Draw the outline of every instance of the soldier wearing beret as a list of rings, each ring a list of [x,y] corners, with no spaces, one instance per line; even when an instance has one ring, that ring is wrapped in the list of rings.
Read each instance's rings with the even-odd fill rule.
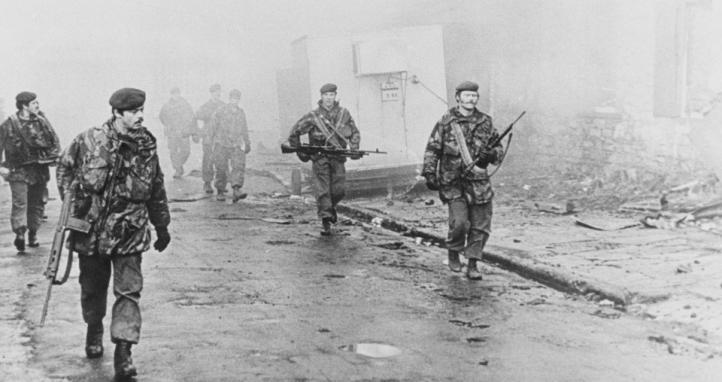
[[[225,104],[221,99],[221,84],[212,84],[209,89],[211,95],[210,99],[200,107],[196,113],[196,119],[203,122],[203,127],[201,131],[202,139],[203,156],[202,161],[202,177],[204,184],[204,191],[209,194],[214,193],[211,184],[214,178],[213,149],[213,143],[208,134],[210,127],[211,118],[216,111]]]
[[[340,106],[336,100],[337,88],[335,84],[327,83],[320,88],[321,100],[318,101],[318,107],[305,115],[292,127],[287,143],[292,147],[297,147],[301,144],[300,137],[308,133],[309,144],[319,146],[332,146],[338,148],[349,148],[353,150],[359,150],[360,134],[348,110]],[[302,162],[312,161],[313,183],[316,196],[318,215],[322,223],[322,235],[326,236],[331,234],[331,224],[337,221],[336,205],[345,197],[345,157],[332,155],[316,154],[309,156],[302,153],[296,153]],[[351,159],[361,159],[359,155]]]
[[[198,139],[196,121],[192,106],[186,99],[181,96],[181,90],[176,87],[171,90],[171,98],[163,105],[159,114],[159,118],[164,127],[164,135],[166,136],[172,164],[175,171],[173,177],[179,179],[183,176],[184,172],[183,166],[187,160],[190,154],[190,139],[192,136],[195,142]]]
[[[54,165],[60,152],[59,140],[51,124],[40,110],[36,94],[31,92],[21,92],[16,97],[17,112],[9,116],[0,126],[0,158],[4,155],[5,161],[0,164],[0,171],[9,183],[11,188],[12,204],[10,220],[12,229],[16,236],[13,244],[20,253],[25,250],[25,234],[27,230],[28,246],[38,248],[37,232],[43,217],[46,200],[44,196],[50,176],[49,166]]]
[[[234,88],[229,94],[229,103],[220,107],[211,117],[207,138],[213,143],[214,166],[216,171],[215,178],[215,185],[217,192],[217,200],[221,201],[225,200],[226,187],[229,181],[229,163],[230,165],[230,181],[233,191],[233,202],[246,198],[247,194],[243,191],[246,156],[251,149],[245,112],[239,105],[241,98],[241,92]]]
[[[424,159],[422,173],[429,189],[438,191],[441,201],[448,205],[449,217],[449,229],[446,243],[448,250],[448,264],[451,271],[461,273],[462,267],[459,256],[462,251],[468,260],[466,276],[470,279],[477,280],[483,278],[476,264],[482,259],[482,252],[491,232],[492,206],[493,193],[486,167],[490,164],[498,164],[503,154],[502,146],[489,147],[490,143],[498,137],[498,133],[493,126],[491,117],[475,108],[479,97],[477,83],[466,81],[457,86],[455,97],[457,105],[446,112],[435,125],[427,144]]]
[[[57,171],[58,186],[61,197],[68,191],[74,194],[74,216],[90,223],[92,227],[87,234],[73,232],[67,241],[69,249],[78,253],[79,260],[82,314],[87,326],[85,351],[89,359],[103,356],[103,321],[106,311],[107,288],[112,274],[115,299],[110,326],[110,337],[115,346],[114,366],[117,377],[123,378],[137,375],[131,357],[131,345],[138,343],[140,337],[141,319],[139,301],[143,283],[141,268],[142,253],[149,249],[151,240],[151,225],[155,226],[156,238],[154,248],[159,252],[164,250],[170,242],[168,228],[170,217],[163,177],[156,150],[156,138],[142,125],[145,99],[145,93],[139,89],[125,88],[114,92],[109,100],[112,116],[100,126],[91,128],[78,135],[61,155]]]

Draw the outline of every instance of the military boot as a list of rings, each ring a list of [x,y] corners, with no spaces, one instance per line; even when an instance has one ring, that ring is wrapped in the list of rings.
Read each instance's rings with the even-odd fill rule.
[[[454,250],[448,250],[448,263],[449,269],[453,272],[461,272],[462,268],[462,265],[460,261],[459,252]]]
[[[37,239],[37,232],[32,230],[28,230],[28,246],[32,248],[35,248],[39,246],[39,243]]]
[[[117,378],[121,379],[136,376],[138,372],[132,362],[131,353],[131,343],[126,341],[121,340],[116,343],[114,358],[114,364],[115,374]]]
[[[93,359],[94,358],[98,358],[102,356],[104,351],[103,346],[103,326],[102,322],[95,324],[88,324],[86,334],[86,343],[85,350],[87,358]]]
[[[225,195],[225,190],[218,190],[218,192],[216,198],[217,201],[224,201],[226,200]]]
[[[203,186],[205,194],[213,194],[213,189],[210,183],[211,182],[204,182],[204,186]]]
[[[235,203],[238,201],[247,197],[247,193],[241,191],[241,187],[233,187],[233,203]]]
[[[481,272],[477,269],[477,260],[475,259],[469,259],[467,267],[467,274],[466,272],[467,277],[471,280],[481,280],[482,276]]]
[[[322,228],[321,235],[326,236],[330,236],[331,234],[331,218],[323,218],[322,221]]]
[[[25,246],[24,233],[22,234],[16,234],[16,237],[13,243],[16,248],[19,252],[23,252],[25,250]]]

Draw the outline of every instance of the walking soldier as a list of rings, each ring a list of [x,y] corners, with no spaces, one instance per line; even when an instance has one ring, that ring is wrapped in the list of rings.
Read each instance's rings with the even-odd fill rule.
[[[156,138],[142,125],[145,93],[139,89],[125,88],[113,93],[109,101],[112,113],[111,118],[100,126],[92,128],[78,135],[61,155],[57,171],[58,188],[63,197],[66,191],[74,194],[74,216],[90,223],[92,227],[87,234],[72,232],[68,241],[69,249],[79,254],[82,314],[87,326],[85,351],[88,359],[103,356],[103,318],[106,312],[106,299],[109,280],[112,274],[115,299],[113,306],[110,333],[112,342],[116,344],[114,363],[116,375],[121,378],[137,375],[131,357],[131,345],[138,343],[140,337],[141,319],[139,301],[143,283],[141,268],[142,253],[149,249],[151,239],[150,224],[155,227],[157,239],[154,245],[156,250],[163,251],[170,242],[168,227],[170,219],[165,188],[156,150]]]
[[[439,191],[440,199],[448,205],[449,217],[449,229],[447,241],[449,268],[454,272],[460,272],[462,268],[459,255],[462,250],[468,259],[467,270],[467,277],[474,280],[481,279],[482,275],[477,268],[477,262],[482,259],[482,252],[491,232],[492,206],[493,191],[486,168],[489,164],[498,164],[504,152],[500,143],[491,148],[487,146],[499,136],[492,124],[492,120],[490,116],[479,111],[476,107],[478,100],[478,84],[467,81],[456,87],[456,97],[457,105],[444,114],[434,127],[426,147],[422,172],[429,189]]]

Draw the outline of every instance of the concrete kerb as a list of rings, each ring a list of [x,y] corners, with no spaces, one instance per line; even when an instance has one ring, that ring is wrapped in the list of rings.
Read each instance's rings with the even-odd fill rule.
[[[488,245],[484,254],[484,261],[564,292],[583,295],[594,294],[600,298],[612,301],[618,306],[623,307],[633,302],[635,294],[624,288],[596,279],[590,275],[580,274],[560,266],[556,267],[534,260],[532,255],[524,251],[504,247]],[[377,222],[383,228],[399,233],[405,236],[418,237],[435,242],[443,247],[445,238],[435,233],[408,226],[388,216],[381,216],[374,212],[358,207],[346,205],[338,205],[337,210],[341,213],[355,219],[369,223]]]

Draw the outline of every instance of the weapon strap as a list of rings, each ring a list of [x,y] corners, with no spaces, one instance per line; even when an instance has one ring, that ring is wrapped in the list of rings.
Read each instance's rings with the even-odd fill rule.
[[[343,149],[342,145],[338,138],[340,138],[343,142],[347,144],[346,140],[340,135],[335,127],[331,126],[325,122],[323,118],[318,115],[314,110],[311,114],[312,114],[316,123],[316,125],[326,138],[326,142],[339,149]],[[338,121],[339,127],[342,120],[341,116]]]
[[[472,157],[469,150],[461,127],[456,121],[451,123],[452,132],[459,147],[461,158],[465,168],[470,168],[470,172],[471,171],[476,174],[480,174],[485,172],[485,170],[475,165],[475,162]]]

